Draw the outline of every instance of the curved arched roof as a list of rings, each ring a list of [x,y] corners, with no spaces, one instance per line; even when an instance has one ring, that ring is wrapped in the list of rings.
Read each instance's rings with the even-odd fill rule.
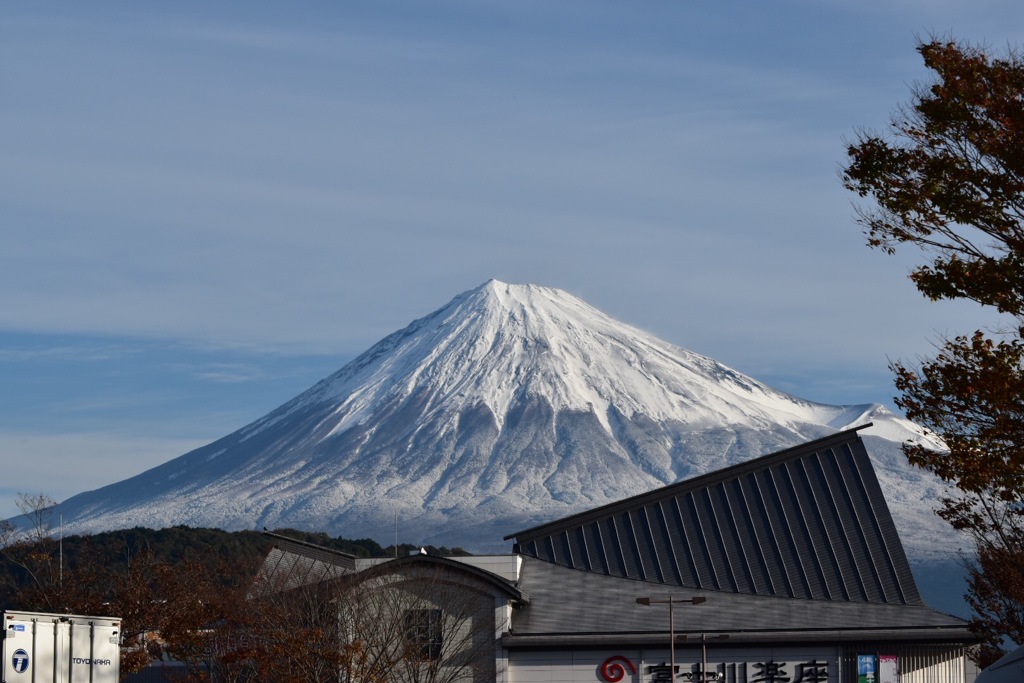
[[[529,597],[515,585],[493,573],[472,565],[449,558],[419,554],[389,560],[364,570],[358,573],[369,575],[383,571],[390,573],[400,573],[406,569],[418,569],[425,568],[436,569],[457,574],[462,574],[476,579],[519,602],[529,602]]]

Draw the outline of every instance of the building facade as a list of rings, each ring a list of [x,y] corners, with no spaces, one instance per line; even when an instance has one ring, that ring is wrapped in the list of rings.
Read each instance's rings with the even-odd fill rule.
[[[479,631],[494,665],[464,668],[447,680],[493,680],[505,683],[654,683],[660,681],[719,681],[725,683],[972,683],[966,649],[975,642],[964,621],[928,608],[922,600],[863,443],[854,429],[513,534],[511,555],[446,559],[418,555],[382,563],[319,555],[317,550],[280,542],[267,563],[312,576],[341,570],[355,579],[386,574],[392,584],[411,586],[414,574],[434,576],[431,584],[475,596]],[[448,649],[442,637],[431,641],[429,624],[407,628],[408,637],[427,641],[436,663],[459,662],[458,650]]]

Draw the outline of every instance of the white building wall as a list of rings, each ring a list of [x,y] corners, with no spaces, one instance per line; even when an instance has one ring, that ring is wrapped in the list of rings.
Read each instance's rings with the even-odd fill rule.
[[[513,606],[505,595],[496,595],[494,599],[495,623],[494,643],[495,651],[495,683],[509,683],[509,669],[508,652],[502,645],[502,635],[510,629]]]
[[[447,558],[488,571],[510,582],[518,582],[523,558],[519,555],[454,556]]]
[[[509,651],[507,683],[653,683],[667,679],[671,652],[667,649],[629,649],[616,648],[605,650]],[[709,648],[707,657],[709,673],[718,674],[717,680],[726,683],[752,683],[765,680],[788,680],[794,683],[840,683],[840,653],[838,647],[754,648],[739,650]],[[699,644],[682,646],[676,649],[677,681],[700,681],[702,653]]]
[[[968,668],[968,662],[964,647],[954,651],[942,651],[908,648],[901,652],[900,661],[900,683],[966,683],[966,672]]]

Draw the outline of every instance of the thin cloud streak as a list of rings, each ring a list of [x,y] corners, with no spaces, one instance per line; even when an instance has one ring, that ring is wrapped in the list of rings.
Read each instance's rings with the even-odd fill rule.
[[[12,433],[0,431],[0,458],[5,464],[5,485],[0,486],[0,520],[19,514],[15,503],[18,493],[44,493],[59,502],[76,494],[133,476],[204,444],[203,440],[187,439],[162,439],[102,433],[74,433],[56,434]],[[53,467],[56,462],[62,463],[61,467]]]
[[[255,1],[246,12],[191,2],[147,6],[113,0],[86,7],[45,1],[0,7],[0,84],[7,96],[0,110],[0,198],[7,227],[0,264],[0,371],[26,400],[9,399],[0,430],[79,435],[89,419],[105,434],[220,436],[278,405],[381,338],[490,278],[561,287],[622,320],[807,398],[824,402],[889,401],[888,359],[927,353],[936,334],[972,329],[991,320],[971,307],[924,302],[904,277],[916,253],[889,258],[866,249],[836,174],[847,138],[859,126],[881,128],[913,82],[927,75],[913,51],[914,35],[956,25],[962,38],[997,45],[1023,37],[1024,7],[993,1],[965,10],[955,4],[811,2],[661,4],[640,9],[614,2],[326,5],[300,13]],[[41,455],[61,461],[57,450],[33,439]]]

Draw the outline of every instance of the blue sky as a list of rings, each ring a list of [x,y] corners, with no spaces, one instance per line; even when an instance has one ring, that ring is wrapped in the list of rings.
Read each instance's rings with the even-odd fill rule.
[[[44,492],[58,499],[125,478],[241,427],[305,389],[384,336],[490,278],[564,288],[611,315],[799,396],[827,403],[892,402],[887,360],[929,354],[936,338],[991,322],[971,306],[925,302],[904,277],[917,253],[888,257],[866,248],[837,175],[847,141],[859,127],[880,128],[925,72],[914,50],[915,37],[942,34],[999,48],[1024,42],[1024,6],[1017,0],[819,0],[766,2],[496,2],[230,3],[42,2],[0,4],[0,463],[0,514],[12,513],[17,492]]]

